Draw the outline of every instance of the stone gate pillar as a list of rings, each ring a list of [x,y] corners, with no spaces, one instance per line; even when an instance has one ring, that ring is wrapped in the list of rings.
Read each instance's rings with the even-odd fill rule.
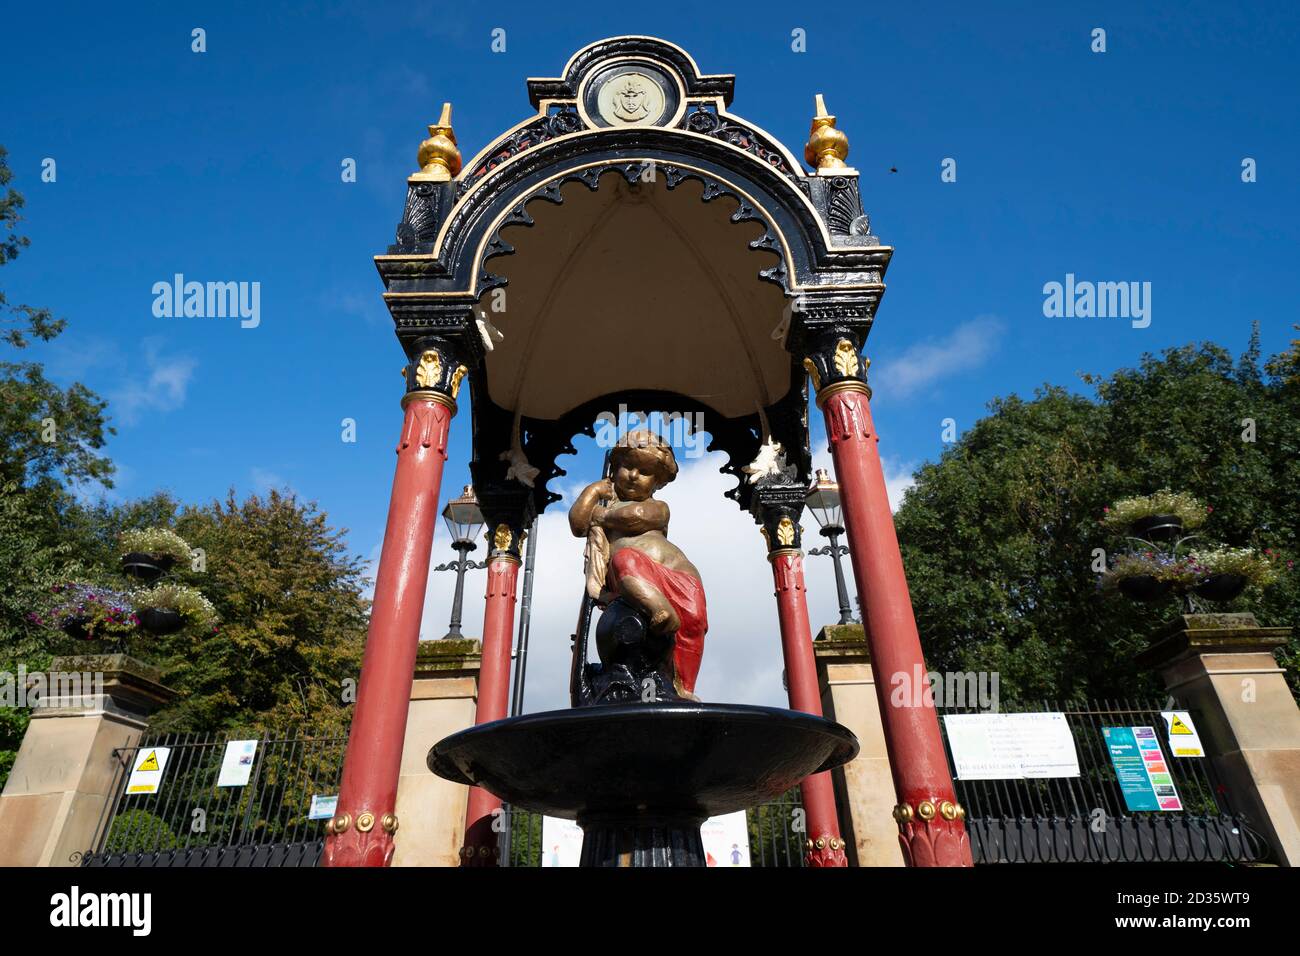
[[[75,866],[92,845],[105,811],[123,780],[115,749],[135,747],[147,726],[149,716],[178,695],[161,684],[160,670],[128,656],[119,654],[54,658],[50,673],[29,677],[29,691],[38,676],[46,689],[35,709],[0,800],[0,866]]]
[[[1170,694],[1185,708],[1197,711],[1197,730],[1233,803],[1269,841],[1280,862],[1288,866],[1300,865],[1300,709],[1272,652],[1287,643],[1291,627],[1260,627],[1251,613],[1182,615],[1136,658],[1139,665],[1159,672]]]
[[[853,853],[855,865],[865,867],[905,865],[894,818],[893,782],[867,641],[861,624],[824,626],[813,643],[824,716],[849,728],[858,738],[861,750],[855,759],[831,772],[840,809],[842,832]]]
[[[475,639],[441,640],[422,641],[417,651],[397,793],[396,815],[404,823],[396,835],[392,866],[457,866],[463,838],[468,788],[435,776],[427,767],[427,754],[432,743],[473,725],[478,691],[478,678],[481,656],[481,642]]]

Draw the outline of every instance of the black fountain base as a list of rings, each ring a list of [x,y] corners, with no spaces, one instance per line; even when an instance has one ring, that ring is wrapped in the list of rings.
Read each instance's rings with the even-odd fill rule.
[[[581,865],[595,867],[693,867],[705,865],[699,826],[706,818],[745,809],[778,797],[809,775],[836,767],[856,757],[860,745],[850,730],[834,722],[801,712],[745,705],[661,702],[595,706],[522,716],[479,725],[443,739],[430,750],[427,762],[433,772],[454,782],[481,786],[514,807],[577,821],[584,831]]]

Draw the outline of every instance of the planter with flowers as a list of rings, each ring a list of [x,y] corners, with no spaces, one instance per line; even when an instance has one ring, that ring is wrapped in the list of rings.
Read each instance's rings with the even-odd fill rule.
[[[1102,589],[1117,590],[1131,599],[1146,602],[1158,600],[1175,591],[1185,589],[1195,582],[1199,568],[1188,558],[1179,558],[1156,551],[1121,554],[1102,578]]]
[[[1225,601],[1235,599],[1249,584],[1264,588],[1276,580],[1277,574],[1270,556],[1249,548],[1234,548],[1221,546],[1216,548],[1191,552],[1191,557],[1196,560],[1203,570],[1203,574],[1194,585],[1195,594],[1212,601]]]
[[[122,573],[147,583],[154,581],[172,568],[176,563],[190,561],[191,549],[187,542],[173,531],[165,528],[149,528],[124,531],[120,539]]]
[[[164,583],[136,592],[133,596],[141,628],[155,635],[167,635],[188,626],[203,630],[210,629],[216,621],[216,613],[211,603],[197,590],[183,585],[172,583]]]
[[[1209,509],[1193,496],[1185,492],[1174,492],[1166,488],[1149,495],[1122,499],[1107,508],[1102,523],[1110,530],[1121,533],[1130,532],[1136,538],[1149,542],[1168,543],[1181,538],[1184,531],[1194,530],[1205,523]]]
[[[1134,548],[1117,556],[1099,582],[1104,590],[1115,590],[1137,601],[1154,601],[1173,594],[1181,598],[1187,613],[1198,611],[1197,597],[1211,601],[1230,601],[1239,596],[1248,585],[1266,586],[1276,579],[1272,553],[1224,546],[1188,547],[1199,536],[1182,533],[1202,526],[1212,509],[1187,493],[1163,489],[1151,495],[1124,499],[1107,508],[1101,523],[1111,532],[1124,535]]]
[[[128,593],[84,582],[71,582],[54,587],[53,591],[56,596],[54,607],[44,615],[32,615],[35,623],[62,631],[74,639],[100,641],[115,648],[124,648],[126,639],[139,625],[134,603]]]

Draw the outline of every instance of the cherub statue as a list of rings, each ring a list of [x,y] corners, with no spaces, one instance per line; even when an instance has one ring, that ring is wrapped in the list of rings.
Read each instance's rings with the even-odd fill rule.
[[[587,590],[602,608],[619,598],[644,616],[651,634],[673,637],[672,659],[674,688],[680,696],[698,701],[693,692],[701,661],[707,622],[705,594],[698,570],[666,536],[670,516],[668,506],[652,494],[676,477],[678,469],[671,447],[647,430],[625,434],[610,452],[610,477],[593,483],[581,492],[568,514],[573,535],[587,538]]]

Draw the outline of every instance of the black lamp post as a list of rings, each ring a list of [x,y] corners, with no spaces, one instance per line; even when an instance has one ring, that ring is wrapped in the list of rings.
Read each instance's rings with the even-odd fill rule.
[[[475,540],[485,522],[472,487],[467,484],[460,497],[449,501],[442,514],[452,538],[451,545],[458,553],[457,561],[436,565],[435,571],[455,570],[457,574],[454,599],[449,629],[442,639],[462,639],[461,624],[464,576],[467,569],[486,569],[486,562],[467,561],[468,553],[476,548]]]
[[[824,548],[808,550],[810,555],[831,555],[833,559],[840,610],[840,625],[855,623],[852,614],[841,560],[842,556],[848,554],[848,548],[838,544],[839,535],[844,532],[841,504],[838,484],[832,480],[826,469],[818,469],[804,501],[820,526],[820,533],[829,539],[829,544]]]

